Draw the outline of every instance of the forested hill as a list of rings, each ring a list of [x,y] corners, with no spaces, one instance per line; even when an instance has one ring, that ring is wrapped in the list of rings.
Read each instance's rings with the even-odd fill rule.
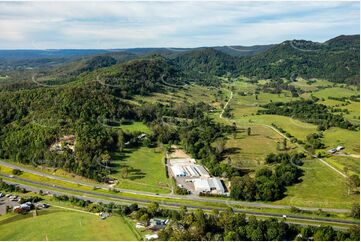
[[[321,44],[309,41],[298,40],[290,41],[286,41],[266,51],[253,56],[241,59],[239,67],[239,73],[248,76],[256,76],[262,78],[284,78],[289,79],[293,76],[299,75],[305,78],[324,78],[334,82],[339,82],[357,84],[359,81],[359,50],[360,48],[359,35],[351,36],[340,36]]]
[[[359,83],[359,54],[360,46],[359,35],[354,35],[350,36],[339,36],[323,43],[301,40],[284,41],[283,43],[276,45],[263,47],[263,49],[256,54],[248,56],[235,57],[214,48],[203,48],[184,53],[178,56],[175,60],[184,70],[210,74],[215,75],[224,75],[228,73],[235,75],[242,75],[250,77],[255,77],[267,79],[279,79],[281,78],[292,79],[297,76],[301,76],[305,78],[323,78],[335,82],[354,84]]]
[[[204,48],[197,50],[185,53],[185,54],[178,56],[175,60],[182,68],[185,71],[194,71],[202,73],[206,73],[219,76],[224,75],[227,73],[234,73],[237,71],[237,67],[239,60],[239,58],[231,56],[220,51],[216,50],[212,48]]]
[[[156,91],[161,91],[163,86],[168,85],[180,84],[182,73],[172,60],[170,60],[158,55],[154,55],[147,57],[138,59],[110,66],[110,67],[98,69],[84,78],[87,80],[96,80],[105,87],[109,87],[118,92],[118,95],[124,98],[129,98],[134,95],[139,94],[144,96]]]

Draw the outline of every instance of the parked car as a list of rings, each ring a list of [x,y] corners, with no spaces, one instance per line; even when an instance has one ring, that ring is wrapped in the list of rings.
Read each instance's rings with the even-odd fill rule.
[[[2,193],[0,193],[0,198],[4,196],[4,194]]]

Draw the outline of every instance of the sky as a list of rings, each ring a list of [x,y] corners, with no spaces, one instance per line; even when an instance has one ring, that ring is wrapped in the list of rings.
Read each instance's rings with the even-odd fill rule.
[[[264,2],[256,1],[251,2],[243,1],[216,1],[182,2],[166,1],[155,2],[125,1],[111,2],[101,1],[61,2],[57,1],[47,2],[0,2],[0,49],[60,49],[71,48],[80,49],[93,48],[100,49],[146,47],[185,47],[241,45],[250,45],[279,43],[285,40],[302,39],[322,42],[342,34],[360,34],[360,3],[356,1],[331,2],[325,1],[320,2],[312,1],[268,1]]]

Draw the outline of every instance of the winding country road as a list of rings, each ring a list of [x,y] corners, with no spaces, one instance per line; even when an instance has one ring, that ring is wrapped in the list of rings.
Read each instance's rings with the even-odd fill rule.
[[[345,178],[347,178],[347,175],[340,171],[324,160],[315,156],[308,151],[302,147],[301,147],[303,150],[304,151],[311,155],[311,157],[315,158],[325,165],[327,166]],[[289,138],[273,126],[265,124],[256,124],[259,125],[264,126],[270,128],[289,141],[291,141],[291,139]],[[223,114],[230,101],[231,101],[233,97],[233,93],[231,90],[231,95],[229,99],[222,110],[222,111],[219,116],[220,118],[225,119],[223,116]],[[297,143],[296,145],[298,145]]]

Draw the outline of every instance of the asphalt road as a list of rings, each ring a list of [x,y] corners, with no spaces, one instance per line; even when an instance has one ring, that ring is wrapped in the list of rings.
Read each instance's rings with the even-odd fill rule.
[[[168,198],[185,200],[207,202],[211,202],[228,205],[234,205],[250,207],[259,208],[289,209],[291,208],[291,206],[285,205],[277,205],[262,203],[252,202],[238,201],[213,198],[205,197],[201,197],[194,195],[190,195],[186,196],[170,194],[157,194],[149,192],[141,191],[136,191],[127,189],[111,188],[114,190],[125,193],[141,195],[157,197],[164,198]],[[8,163],[0,160],[0,165],[8,167],[14,169],[19,169],[26,172],[40,176],[46,177],[52,179],[90,187],[92,188],[95,187],[107,190],[110,188],[108,185],[78,181],[62,177],[52,175],[31,169],[21,167],[14,164]],[[308,211],[316,211],[320,209],[326,212],[344,213],[348,213],[351,211],[348,209],[320,208],[316,207],[297,207],[300,209]],[[18,177],[17,179],[23,179]],[[28,180],[32,183],[33,181]]]
[[[16,184],[28,190],[32,191],[37,192],[43,188],[37,188],[36,185],[47,187],[49,188],[45,189],[53,194],[62,195],[70,195],[67,192],[73,192],[100,197],[102,198],[97,198],[70,194],[71,196],[73,196],[88,200],[95,202],[112,203],[110,202],[117,203],[127,202],[130,203],[149,203],[154,201],[152,200],[135,198],[123,197],[118,195],[98,193],[98,192],[80,190],[58,186],[56,185],[50,185],[46,183],[38,182],[18,177],[14,177],[0,173],[0,177],[3,177],[14,180],[12,181],[5,181],[9,183]],[[360,222],[328,218],[320,218],[306,217],[294,215],[287,215],[287,218],[292,219],[297,219],[306,221],[319,222],[325,222],[336,223],[346,225],[358,225]],[[233,210],[236,212],[248,214],[248,215],[263,216],[279,218],[283,218],[283,214],[250,211],[234,208]],[[228,208],[212,208],[204,206],[190,205],[186,205],[188,208],[208,210],[216,210],[223,211]],[[168,202],[160,201],[159,204],[165,206],[170,207],[174,207],[178,208],[183,205],[175,202]],[[19,184],[21,181],[35,185],[35,186]],[[61,191],[53,190],[55,189],[63,190]]]

